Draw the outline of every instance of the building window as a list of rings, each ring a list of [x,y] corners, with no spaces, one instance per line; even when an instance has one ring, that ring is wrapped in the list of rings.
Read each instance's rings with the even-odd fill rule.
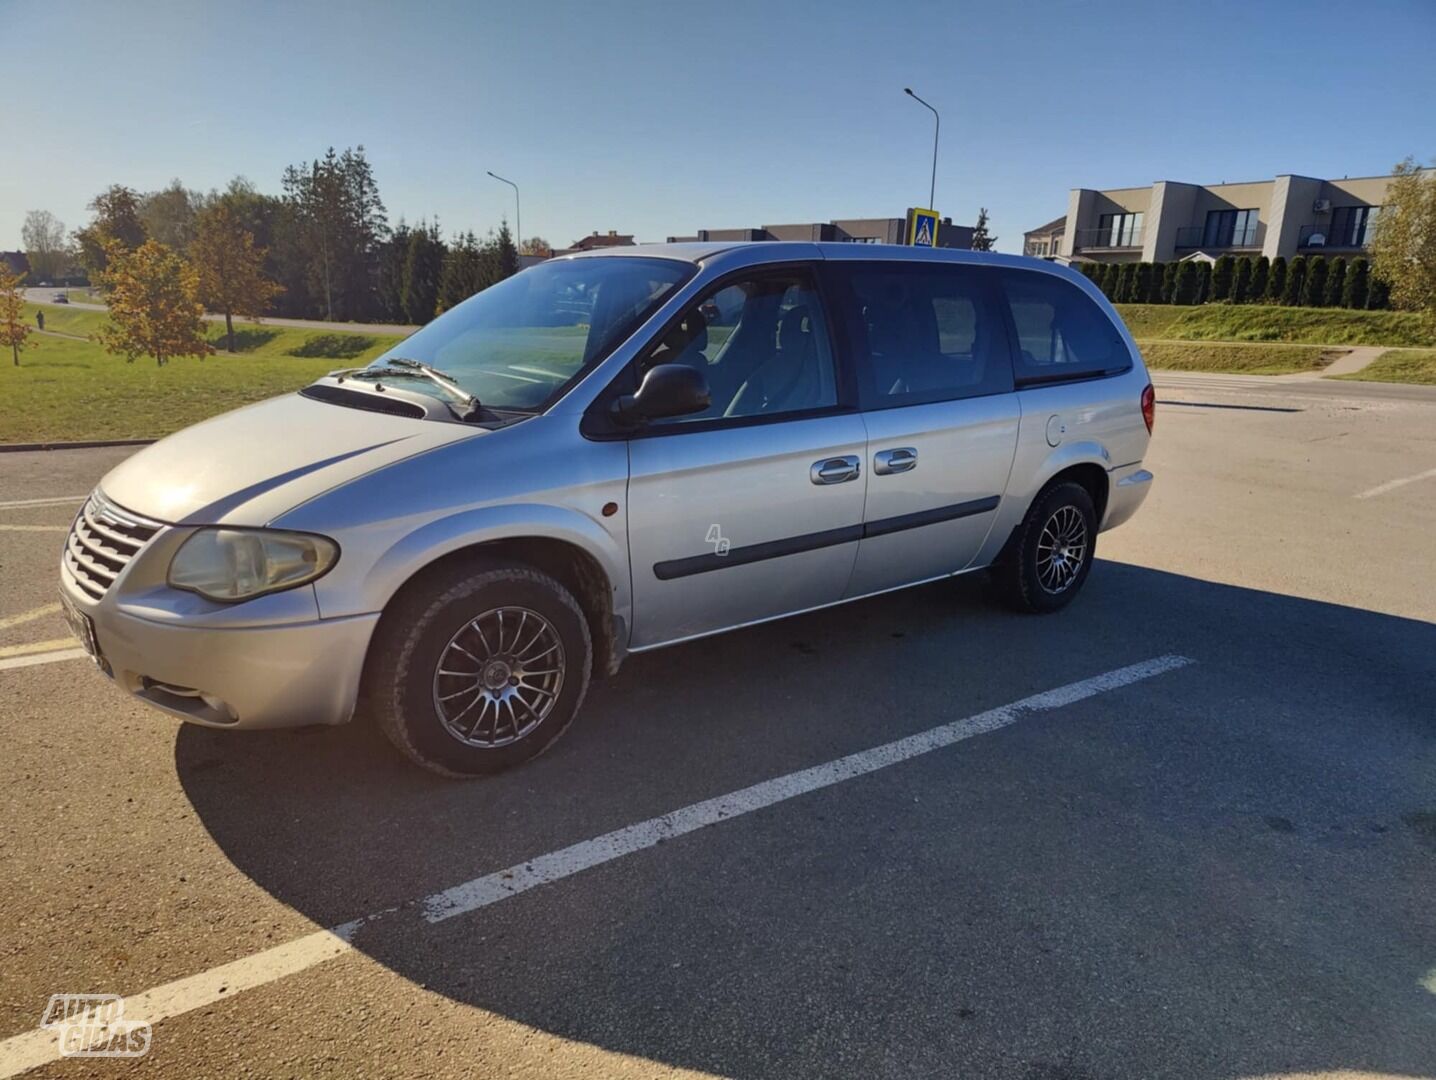
[[[1327,238],[1327,246],[1358,247],[1365,247],[1369,241],[1372,229],[1380,208],[1368,206],[1341,206],[1334,209],[1330,231]]]
[[[1099,219],[1098,242],[1095,246],[1122,247],[1139,246],[1141,242],[1142,220],[1143,216],[1142,212],[1128,213],[1102,214]]]
[[[1258,209],[1243,209],[1239,210],[1216,210],[1208,212],[1203,238],[1203,247],[1248,247],[1256,245],[1258,224]]]

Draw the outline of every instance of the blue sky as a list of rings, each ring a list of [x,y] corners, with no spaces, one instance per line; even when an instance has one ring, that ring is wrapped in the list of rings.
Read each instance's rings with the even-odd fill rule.
[[[72,228],[85,222],[87,200],[111,182],[152,190],[179,176],[190,188],[220,187],[237,173],[276,193],[283,167],[350,144],[366,146],[392,221],[437,215],[445,230],[487,230],[513,209],[512,192],[484,175],[491,168],[522,185],[524,231],[563,246],[592,230],[616,229],[649,241],[699,229],[896,214],[927,201],[932,115],[901,93],[908,84],[943,111],[936,206],[964,223],[988,206],[1001,251],[1020,249],[1020,233],[1064,212],[1069,187],[1133,186],[1164,178],[1211,182],[1265,178],[1284,171],[1325,176],[1381,174],[1403,156],[1436,157],[1436,0],[1183,2],[1076,0],[908,3],[586,0],[575,3],[181,3],[0,0],[5,106],[0,112],[0,247],[18,247],[25,210],[47,208]]]

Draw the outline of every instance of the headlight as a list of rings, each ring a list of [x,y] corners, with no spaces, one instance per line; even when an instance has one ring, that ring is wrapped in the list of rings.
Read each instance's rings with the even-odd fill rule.
[[[168,573],[168,583],[175,588],[194,592],[214,601],[233,602],[299,586],[319,578],[333,566],[339,555],[338,545],[325,537],[309,534],[256,529],[204,528],[194,533],[173,557]]]

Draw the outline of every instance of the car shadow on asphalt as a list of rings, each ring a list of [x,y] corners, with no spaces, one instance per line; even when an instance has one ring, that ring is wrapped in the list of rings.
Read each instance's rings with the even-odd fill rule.
[[[1436,732],[1429,697],[1436,633],[1432,624],[1102,561],[1074,606],[1050,619],[1012,615],[992,606],[977,578],[941,583],[631,658],[616,679],[596,685],[573,731],[544,757],[502,777],[462,784],[433,778],[404,763],[369,725],[243,735],[184,726],[175,740],[177,774],[203,823],[233,863],[272,895],[326,927],[400,904],[400,912],[360,932],[355,947],[428,990],[575,1040],[681,1067],[739,1076],[802,1076],[1225,1077],[1341,1069],[1419,1075],[1436,1063],[1436,995],[1422,983],[1436,972]],[[655,847],[431,927],[409,900],[672,809],[1166,652],[1191,656],[1195,665]]]

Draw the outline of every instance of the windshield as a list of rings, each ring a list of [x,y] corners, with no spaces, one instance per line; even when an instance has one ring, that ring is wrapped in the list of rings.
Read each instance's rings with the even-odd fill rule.
[[[373,362],[370,369],[389,368],[392,358],[422,361],[441,371],[491,409],[540,410],[584,365],[602,358],[656,308],[663,298],[695,270],[691,264],[676,260],[623,256],[559,260],[543,263],[492,286],[440,316]],[[440,386],[415,379],[413,389],[443,394]]]

